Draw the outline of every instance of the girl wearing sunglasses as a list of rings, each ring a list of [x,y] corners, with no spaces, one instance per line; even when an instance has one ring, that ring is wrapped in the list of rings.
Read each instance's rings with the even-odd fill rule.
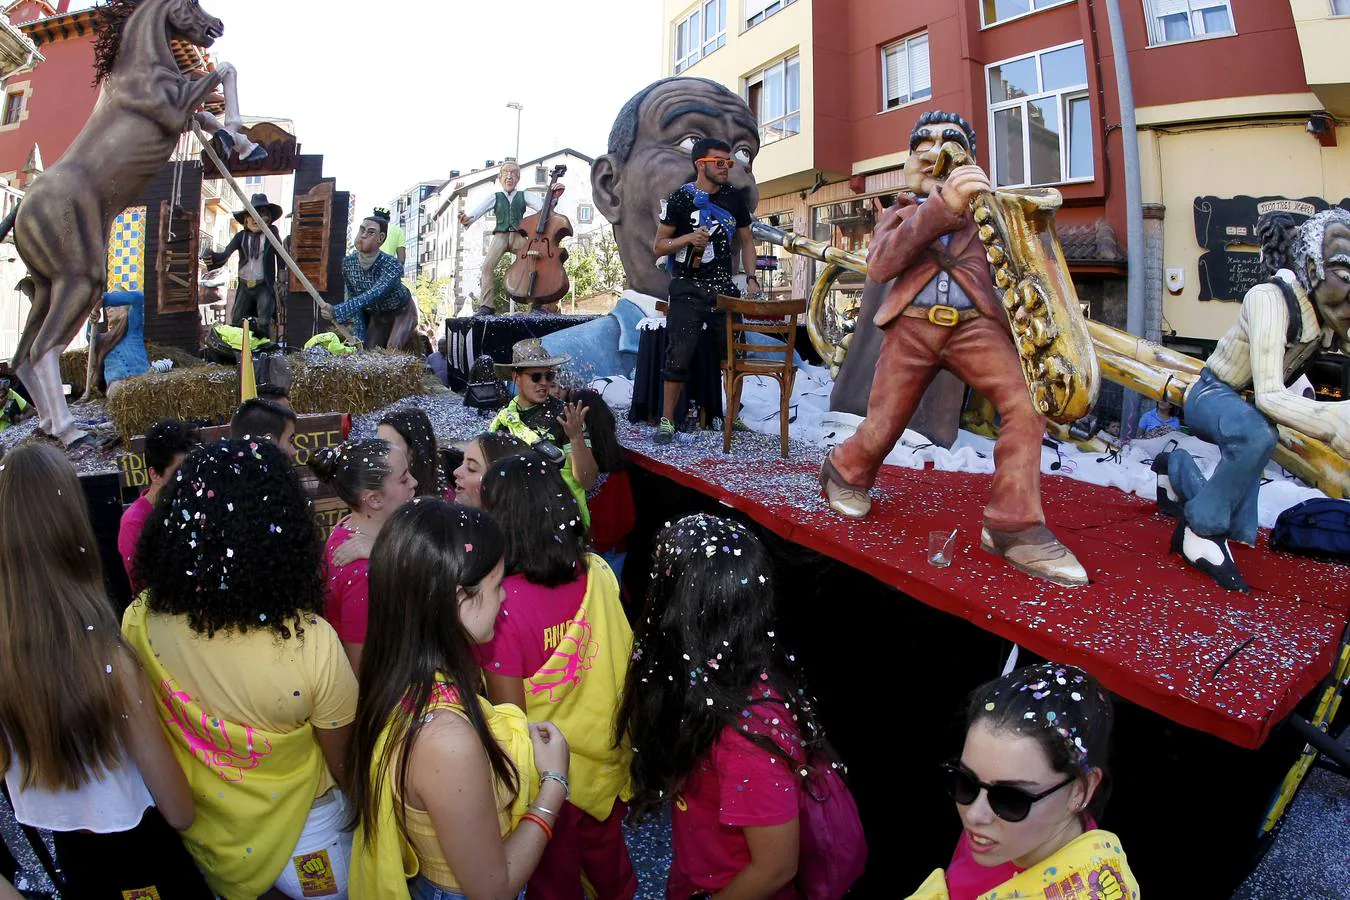
[[[964,828],[948,870],[936,870],[909,900],[991,900],[995,897],[1051,896],[1052,885],[1064,896],[1085,888],[1098,896],[1137,900],[1139,890],[1116,835],[1097,828],[1096,821],[1108,798],[1110,781],[1106,763],[1113,716],[1111,702],[1099,684],[1082,669],[1048,662],[1016,671],[975,690],[967,714],[968,730],[961,756],[941,766],[941,781],[956,804]]]

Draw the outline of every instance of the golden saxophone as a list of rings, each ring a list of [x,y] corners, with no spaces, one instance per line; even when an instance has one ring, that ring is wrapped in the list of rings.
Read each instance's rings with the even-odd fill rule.
[[[972,202],[972,213],[993,272],[994,285],[1000,293],[1035,409],[1052,421],[1066,425],[1087,415],[1095,404],[1100,380],[1096,355],[1054,226],[1054,216],[1062,201],[1058,190],[1043,188],[980,193]],[[932,171],[939,179],[956,167],[974,162],[959,143],[947,142],[940,147]]]

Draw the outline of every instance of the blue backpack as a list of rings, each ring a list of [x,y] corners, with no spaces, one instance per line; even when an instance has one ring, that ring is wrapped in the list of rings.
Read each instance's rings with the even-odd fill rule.
[[[1270,536],[1270,544],[1272,548],[1302,555],[1335,561],[1350,561],[1350,501],[1326,498],[1314,498],[1293,506],[1280,514]]]

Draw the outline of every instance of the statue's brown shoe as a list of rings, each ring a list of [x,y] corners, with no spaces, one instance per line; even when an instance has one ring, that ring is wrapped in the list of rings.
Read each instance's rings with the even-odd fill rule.
[[[1084,586],[1090,583],[1086,571],[1070,550],[1057,539],[1049,529],[1042,525],[1014,532],[1005,532],[983,527],[981,534],[981,548],[987,552],[1002,557],[1015,568],[1031,576],[1044,579],[1065,586]]]
[[[851,485],[844,480],[835,469],[827,455],[823,462],[820,477],[821,488],[830,508],[834,511],[847,517],[858,519],[864,518],[870,513],[871,499],[866,489]]]

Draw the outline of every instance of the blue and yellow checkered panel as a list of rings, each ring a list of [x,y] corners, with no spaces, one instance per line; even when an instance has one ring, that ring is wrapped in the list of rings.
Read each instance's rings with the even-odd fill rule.
[[[110,230],[108,246],[107,291],[143,291],[145,286],[146,225],[147,207],[137,206],[125,209],[115,219]]]

